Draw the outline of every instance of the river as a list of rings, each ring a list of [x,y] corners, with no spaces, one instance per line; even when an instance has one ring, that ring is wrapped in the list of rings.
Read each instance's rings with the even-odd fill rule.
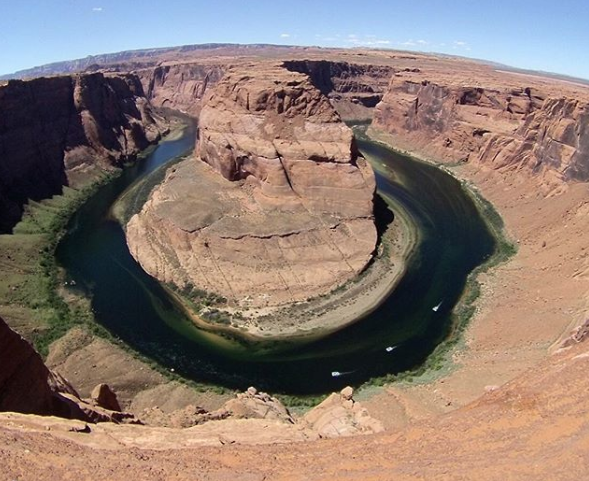
[[[191,125],[180,138],[163,142],[141,162],[124,170],[121,176],[102,188],[83,205],[71,220],[68,229],[56,252],[58,260],[78,289],[91,297],[96,320],[131,347],[177,373],[195,381],[241,389],[252,385],[271,392],[302,395],[327,393],[349,384],[357,386],[374,377],[400,372],[420,365],[439,343],[447,337],[452,327],[452,310],[463,290],[469,273],[493,253],[495,242],[473,201],[458,181],[440,169],[398,154],[360,135],[358,143],[360,151],[377,166],[377,188],[382,195],[393,197],[410,214],[420,231],[420,242],[403,279],[378,309],[352,325],[319,340],[273,343],[270,350],[267,344],[241,344],[200,330],[178,312],[158,283],[144,272],[129,254],[122,228],[109,214],[111,206],[124,191],[162,166],[193,149],[196,133]],[[334,377],[334,370],[343,375]]]

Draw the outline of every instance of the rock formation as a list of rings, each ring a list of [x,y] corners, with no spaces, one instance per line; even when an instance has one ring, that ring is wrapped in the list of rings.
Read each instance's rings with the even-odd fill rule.
[[[0,153],[0,232],[8,232],[21,217],[23,204],[29,199],[38,200],[61,193],[62,186],[82,184],[87,171],[94,166],[109,168],[135,156],[142,150],[159,139],[161,130],[153,115],[138,78],[132,75],[106,75],[98,74],[33,79],[29,81],[11,81],[0,87]]]
[[[290,71],[303,73],[309,76],[313,84],[329,99],[342,118],[357,119],[371,118],[372,108],[381,100],[393,71],[391,67],[359,64],[337,61],[304,59],[283,61],[283,66]],[[202,107],[207,91],[215,86],[232,64],[240,64],[238,60],[204,59],[197,62],[182,63],[137,69],[136,73],[142,83],[147,97],[153,105],[180,110],[197,117]]]
[[[250,387],[245,393],[238,394],[235,399],[228,401],[224,407],[232,418],[250,418],[276,420],[288,423],[295,423],[295,421],[285,406],[277,399],[263,392],[259,392],[254,387]]]
[[[91,394],[91,398],[92,402],[99,406],[112,411],[122,411],[116,395],[107,384],[101,383],[94,388]]]
[[[283,63],[288,70],[308,74],[313,84],[328,97],[342,118],[357,120],[372,118],[372,108],[378,104],[387,88],[390,78],[394,71],[391,67],[383,65],[371,65],[323,60],[290,60]]]
[[[317,406],[305,414],[303,421],[322,438],[331,438],[345,436],[351,436],[361,434],[374,434],[384,431],[384,428],[380,422],[369,415],[367,410],[353,399],[353,389],[348,386],[339,393],[333,393]]]
[[[152,276],[182,288],[195,288],[217,294],[245,305],[278,305],[307,299],[327,292],[357,275],[371,259],[376,243],[376,232],[373,216],[374,175],[369,165],[357,152],[352,132],[342,121],[327,99],[310,81],[306,75],[274,66],[261,69],[237,69],[227,74],[209,94],[200,115],[197,160],[184,161],[169,172],[164,183],[153,192],[140,214],[133,217],[127,226],[127,238],[131,253]]]
[[[215,85],[223,76],[226,66],[221,63],[192,63],[163,66],[153,68],[142,69],[136,72],[144,87],[145,93],[152,104],[161,107],[179,110],[197,117],[202,106],[202,100],[207,90]]]
[[[0,386],[0,411],[10,411],[28,414],[50,415],[93,422],[134,422],[134,417],[117,409],[111,409],[115,406],[111,395],[109,403],[103,404],[105,387],[98,390],[104,393],[95,402],[82,400],[76,391],[63,377],[47,368],[40,356],[27,341],[10,329],[6,323],[0,318]]]
[[[394,76],[382,101],[375,110],[373,127],[392,136],[392,141],[396,146],[440,160],[477,162],[495,169],[514,170],[526,169],[529,173],[541,174],[547,184],[572,180],[589,181],[589,102],[570,98],[550,96],[544,91],[512,82],[497,86],[480,86],[481,80],[477,79],[477,86],[470,87],[436,79],[429,80],[422,73],[411,78]]]

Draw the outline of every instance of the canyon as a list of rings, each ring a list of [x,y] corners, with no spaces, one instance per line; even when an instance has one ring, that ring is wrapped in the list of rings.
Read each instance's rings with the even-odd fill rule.
[[[580,479],[586,471],[586,449],[589,416],[585,406],[587,346],[584,341],[589,310],[589,269],[587,231],[588,120],[589,90],[584,84],[501,71],[480,62],[404,52],[364,50],[272,49],[263,47],[253,68],[263,72],[272,66],[271,75],[313,84],[312,92],[326,96],[339,114],[328,108],[324,97],[315,97],[331,118],[373,118],[369,134],[395,147],[439,164],[494,204],[518,252],[509,261],[479,275],[480,292],[475,313],[459,344],[447,356],[452,368],[440,374],[427,373],[411,382],[396,383],[357,397],[386,431],[352,439],[320,440],[259,419],[245,426],[241,421],[224,430],[222,421],[208,422],[210,432],[157,427],[92,425],[88,434],[75,432],[84,426],[73,421],[8,413],[0,415],[1,456],[8,473],[16,477],[24,465],[33,476],[58,479],[73,469],[83,478],[99,474],[118,480],[139,469],[147,480],[173,476],[190,480],[195,468],[213,480],[240,477],[244,479],[440,479],[504,479],[507,471],[514,479]],[[210,138],[200,146],[201,170],[231,191],[245,188],[269,198],[292,188],[283,178],[288,168],[276,169],[266,195],[258,181],[266,156],[254,163],[249,156],[227,154],[243,143],[237,135],[218,140],[217,110],[249,102],[226,94],[208,104],[211,98],[238,83],[244,68],[252,68],[252,57],[242,58],[229,47],[216,47],[214,56],[175,51],[165,65],[148,65],[154,59],[101,66],[105,70],[134,70],[134,83],[154,105],[173,107],[200,116],[201,133]],[[197,161],[193,159],[169,172],[165,183],[181,182]],[[155,201],[166,199],[166,184],[157,188],[145,206],[148,216],[157,212]],[[63,376],[76,377],[82,357],[75,363],[62,358]],[[326,404],[345,410],[347,394],[342,392]],[[335,124],[346,145],[351,139],[341,123]],[[370,188],[360,189],[365,207]],[[13,194],[15,213],[23,201]],[[231,112],[224,125],[240,118]],[[106,154],[101,162],[119,162]],[[7,228],[16,220],[16,213],[6,221]],[[280,126],[280,114],[270,120]],[[252,137],[266,140],[259,130]],[[271,104],[261,102],[262,113]],[[340,419],[358,419],[348,413]],[[111,72],[99,76],[121,75]]]

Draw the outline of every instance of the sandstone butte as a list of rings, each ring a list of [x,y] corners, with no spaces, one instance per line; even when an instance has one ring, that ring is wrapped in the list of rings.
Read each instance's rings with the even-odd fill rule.
[[[182,288],[187,285],[222,296],[244,307],[285,305],[327,293],[358,275],[372,258],[377,239],[373,210],[375,179],[371,167],[357,152],[352,131],[343,122],[327,98],[312,83],[307,75],[271,65],[264,68],[255,66],[229,70],[205,98],[199,118],[196,157],[171,170],[163,183],[155,189],[141,212],[129,221],[126,230],[130,251],[148,273],[160,280]]]
[[[77,479],[127,479],[139,476],[144,479],[237,479],[506,480],[576,480],[587,478],[589,437],[587,320],[589,316],[589,203],[587,199],[588,87],[578,82],[504,71],[482,63],[403,52],[359,50],[290,49],[288,53],[260,47],[259,63],[267,65],[266,57],[287,57],[336,105],[343,116],[373,118],[372,135],[423,158],[446,163],[453,174],[474,186],[496,206],[518,251],[510,261],[479,277],[481,290],[476,313],[463,335],[465,345],[450,352],[454,367],[449,373],[416,385],[391,385],[362,401],[368,411],[386,427],[384,433],[345,439],[311,440],[290,430],[288,422],[280,425],[262,419],[216,422],[188,429],[102,424],[10,413],[0,415],[0,455],[6,480],[26,476],[38,479],[63,479],[74,474]],[[231,66],[250,64],[253,49],[236,46],[207,49],[183,48],[103,58],[104,69],[135,70],[147,98],[156,106],[166,106],[196,114],[202,110],[202,100]],[[68,334],[54,351],[62,375],[87,383],[79,372],[89,360],[99,367],[82,372],[93,379],[102,371],[119,381],[118,370],[108,368],[108,362],[132,364],[135,360],[92,348],[96,341],[71,355],[64,346],[73,336]],[[167,405],[174,392],[163,386],[151,389],[152,404]],[[130,380],[120,386],[132,386],[134,378],[146,382],[144,365],[126,373]],[[136,403],[140,396],[127,388],[122,404]],[[255,401],[249,396],[236,412],[245,413]],[[325,426],[320,411],[310,418]],[[348,401],[342,392],[342,403],[334,403],[337,411]],[[180,415],[182,425],[190,412]],[[41,386],[33,377],[30,386]],[[159,425],[176,425],[171,420]]]

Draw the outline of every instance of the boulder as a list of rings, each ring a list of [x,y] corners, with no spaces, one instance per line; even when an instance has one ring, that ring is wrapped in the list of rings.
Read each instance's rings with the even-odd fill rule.
[[[235,399],[228,401],[224,406],[224,410],[228,412],[230,417],[241,419],[263,419],[279,421],[294,424],[295,421],[288,410],[278,399],[263,392],[259,392],[251,386],[246,392],[238,394]]]
[[[113,411],[122,411],[116,395],[107,384],[101,383],[94,388],[91,394],[91,401],[97,405],[105,409]]]

